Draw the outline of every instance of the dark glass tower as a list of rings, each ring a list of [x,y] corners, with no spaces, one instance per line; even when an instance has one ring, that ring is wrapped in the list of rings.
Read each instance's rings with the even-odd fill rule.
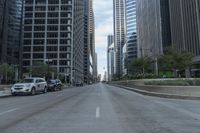
[[[157,58],[159,55],[163,54],[163,50],[164,50],[171,45],[171,37],[170,24],[169,5],[169,0],[137,0],[137,25],[138,45],[138,56],[148,56],[153,58]]]
[[[22,9],[23,3],[22,5],[22,0],[0,0],[0,62],[2,63],[15,64],[19,64],[20,52],[21,35],[22,17]]]

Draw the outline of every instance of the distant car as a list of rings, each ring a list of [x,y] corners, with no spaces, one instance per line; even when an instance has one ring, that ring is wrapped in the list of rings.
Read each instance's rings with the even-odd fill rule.
[[[83,83],[81,82],[76,82],[76,84],[74,85],[78,86],[76,87],[83,86]]]
[[[46,83],[45,79],[41,78],[26,78],[24,79],[18,83],[15,84],[11,87],[11,91],[12,95],[23,94],[27,94],[34,95],[38,92],[41,92],[46,93],[47,91],[47,81]]]
[[[62,90],[62,82],[58,79],[54,79],[56,80],[49,80],[47,81],[48,87],[48,91],[51,91]]]

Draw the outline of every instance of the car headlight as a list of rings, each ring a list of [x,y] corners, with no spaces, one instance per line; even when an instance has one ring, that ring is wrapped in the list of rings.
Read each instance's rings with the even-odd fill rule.
[[[26,87],[31,87],[31,84],[27,84],[29,85],[26,85]]]

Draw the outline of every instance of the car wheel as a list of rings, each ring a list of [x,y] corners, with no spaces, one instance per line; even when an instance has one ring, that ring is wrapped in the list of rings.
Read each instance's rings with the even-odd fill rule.
[[[36,91],[34,87],[33,87],[31,91],[31,94],[32,96],[36,94]]]
[[[43,93],[47,93],[47,88],[46,85],[43,91]]]

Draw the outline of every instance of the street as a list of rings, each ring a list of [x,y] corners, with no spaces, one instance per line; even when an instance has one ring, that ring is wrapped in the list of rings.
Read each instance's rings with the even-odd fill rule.
[[[40,94],[35,96],[20,96],[4,98],[0,98],[0,133],[200,133],[200,101],[196,100],[185,100],[167,99],[145,96],[126,90],[120,88],[102,84],[98,84],[82,87],[65,89],[61,91],[44,94]]]

